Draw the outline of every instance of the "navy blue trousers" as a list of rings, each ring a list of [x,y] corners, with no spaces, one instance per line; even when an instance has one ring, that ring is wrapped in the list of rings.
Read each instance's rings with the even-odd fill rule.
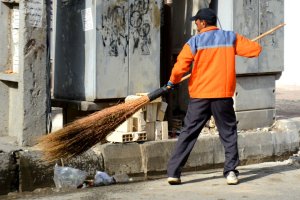
[[[218,98],[216,99],[190,99],[186,115],[184,121],[184,125],[178,138],[175,148],[169,161],[167,169],[168,177],[174,177],[179,178],[181,174],[183,166],[184,166],[193,148],[202,129],[206,123],[210,118],[212,114],[218,129],[220,139],[224,147],[225,151],[225,159],[223,175],[224,173],[225,178],[230,171],[234,171],[237,175],[239,171],[235,170],[239,163],[239,159],[237,141],[237,131],[236,118],[233,106],[233,98]]]

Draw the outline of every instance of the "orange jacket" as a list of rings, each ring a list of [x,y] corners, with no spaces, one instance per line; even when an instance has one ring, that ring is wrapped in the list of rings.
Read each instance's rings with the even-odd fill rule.
[[[210,26],[201,30],[200,34],[193,37],[186,43],[178,56],[177,61],[172,70],[170,80],[173,84],[177,84],[185,73],[189,71],[192,63],[194,61],[189,82],[189,93],[191,98],[217,98],[232,97],[235,91],[236,84],[235,61],[235,55],[247,57],[257,57],[261,51],[261,47],[259,44],[231,31],[223,31],[214,26]]]

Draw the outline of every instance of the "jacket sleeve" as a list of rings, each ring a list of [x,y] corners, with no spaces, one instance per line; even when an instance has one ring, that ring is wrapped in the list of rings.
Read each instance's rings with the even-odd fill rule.
[[[259,43],[249,40],[249,39],[238,34],[236,34],[237,38],[236,39],[236,55],[237,55],[250,58],[259,56],[260,52],[261,52],[262,48]]]
[[[192,63],[194,59],[194,55],[192,53],[190,46],[187,44],[185,44],[183,48],[179,54],[177,58],[177,61],[174,66],[169,80],[174,84],[175,84],[179,83],[183,75],[190,70],[191,63]]]

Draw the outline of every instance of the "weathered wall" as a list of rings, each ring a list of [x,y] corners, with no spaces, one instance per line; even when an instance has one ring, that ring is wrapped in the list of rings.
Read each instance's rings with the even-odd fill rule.
[[[46,118],[47,104],[47,67],[46,63],[47,53],[47,47],[46,40],[47,36],[46,29],[47,31],[46,14],[46,0],[41,1],[25,0],[20,3],[20,11],[25,11],[24,15],[20,15],[20,35],[24,37],[20,37],[20,68],[22,69],[20,75],[20,88],[23,95],[23,107],[21,115],[23,118],[23,128],[22,137],[20,134],[18,137],[19,144],[26,145],[33,145],[37,136],[40,136],[46,133],[46,126],[47,122]]]
[[[3,0],[0,4],[1,13],[0,24],[5,28],[1,33],[0,61],[0,94],[1,106],[0,110],[2,114],[0,118],[0,135],[11,136],[15,137],[20,145],[33,145],[36,141],[37,137],[46,133],[47,116],[47,79],[48,81],[46,60],[47,56],[47,48],[46,41],[47,37],[46,30],[46,0],[40,1],[31,0],[9,1]]]
[[[10,62],[9,57],[10,48],[9,47],[9,23],[10,15],[9,10],[10,10],[8,6],[2,2],[0,2],[0,25],[1,29],[0,34],[0,78],[8,68],[9,62]],[[9,89],[7,86],[7,82],[3,81],[0,81],[0,114],[1,112],[0,119],[0,136],[5,135],[7,134],[8,128],[8,106],[6,106],[6,102],[8,102],[8,97]]]

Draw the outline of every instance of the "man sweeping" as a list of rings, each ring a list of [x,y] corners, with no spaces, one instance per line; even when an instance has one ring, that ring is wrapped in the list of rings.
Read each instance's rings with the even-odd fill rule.
[[[183,75],[190,70],[191,64],[193,64],[188,86],[190,98],[188,107],[183,126],[174,150],[168,164],[167,170],[168,176],[168,183],[172,185],[182,183],[180,178],[182,169],[186,162],[202,129],[213,114],[218,129],[220,138],[225,150],[225,161],[223,174],[227,181],[227,184],[238,184],[238,170],[235,170],[239,163],[239,159],[237,141],[237,126],[232,97],[234,95],[236,84],[235,61],[235,55],[251,58],[259,56],[261,49],[260,45],[234,32],[221,30],[216,27],[217,17],[213,10],[207,8],[198,10],[198,13],[190,19],[196,23],[198,34],[189,39],[177,57],[177,61],[173,68],[168,85],[170,88],[179,83]]]

